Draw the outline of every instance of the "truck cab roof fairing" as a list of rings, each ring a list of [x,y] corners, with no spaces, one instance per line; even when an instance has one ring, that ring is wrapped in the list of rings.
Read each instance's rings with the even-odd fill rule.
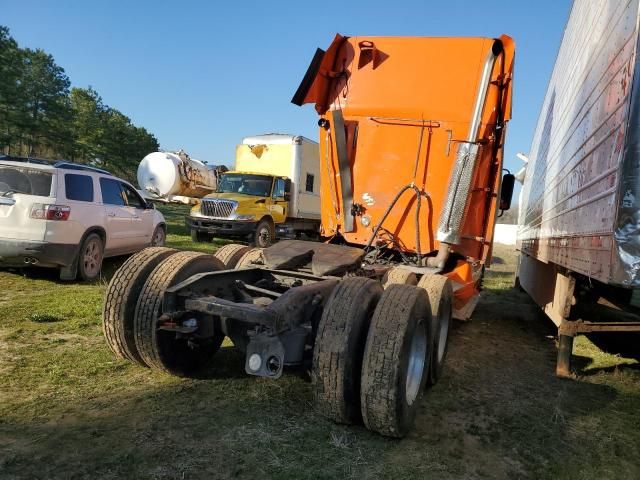
[[[348,37],[337,34],[326,52],[318,48],[298,88],[291,101],[294,104],[298,106],[309,103],[315,103],[317,112],[321,114],[327,111],[328,107],[327,103],[329,90],[335,60],[338,52],[343,43]]]

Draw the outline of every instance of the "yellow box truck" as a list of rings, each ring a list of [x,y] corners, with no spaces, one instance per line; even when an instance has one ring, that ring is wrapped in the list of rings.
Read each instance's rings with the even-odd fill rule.
[[[267,247],[277,238],[316,237],[320,223],[319,166],[318,144],[302,136],[283,134],[267,134],[244,138],[241,144],[236,147],[236,158],[234,170],[225,173],[220,177],[216,192],[206,196],[193,207],[186,221],[194,241],[209,241],[213,238],[245,238],[260,247]]]

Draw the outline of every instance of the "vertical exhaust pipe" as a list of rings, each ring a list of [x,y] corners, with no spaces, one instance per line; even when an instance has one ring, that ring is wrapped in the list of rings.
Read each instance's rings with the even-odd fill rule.
[[[446,250],[446,254],[439,252],[437,257],[430,258],[432,264],[436,262],[443,265],[431,265],[442,267],[448,256],[448,245],[457,245],[460,241],[460,230],[469,195],[474,172],[481,147],[477,142],[480,129],[483,111],[496,58],[503,52],[503,46],[501,40],[495,40],[486,57],[470,123],[469,131],[467,137],[466,142],[460,143],[457,151],[455,163],[449,182],[448,192],[439,221],[436,239],[443,244],[440,250]]]

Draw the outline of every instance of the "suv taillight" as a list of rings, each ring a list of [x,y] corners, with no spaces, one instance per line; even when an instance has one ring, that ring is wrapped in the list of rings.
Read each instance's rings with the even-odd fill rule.
[[[60,221],[67,221],[70,215],[70,207],[61,205],[54,205],[37,203],[32,205],[30,216],[31,218],[38,219]]]

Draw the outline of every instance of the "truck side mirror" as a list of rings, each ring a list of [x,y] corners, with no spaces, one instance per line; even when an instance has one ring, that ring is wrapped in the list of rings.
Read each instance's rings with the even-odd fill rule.
[[[286,201],[289,201],[291,197],[291,180],[289,179],[285,179],[284,192],[284,197]]]
[[[501,189],[500,202],[499,206],[500,210],[509,210],[511,206],[512,199],[514,188],[515,181],[515,177],[512,173],[508,173],[503,176],[502,181]]]

